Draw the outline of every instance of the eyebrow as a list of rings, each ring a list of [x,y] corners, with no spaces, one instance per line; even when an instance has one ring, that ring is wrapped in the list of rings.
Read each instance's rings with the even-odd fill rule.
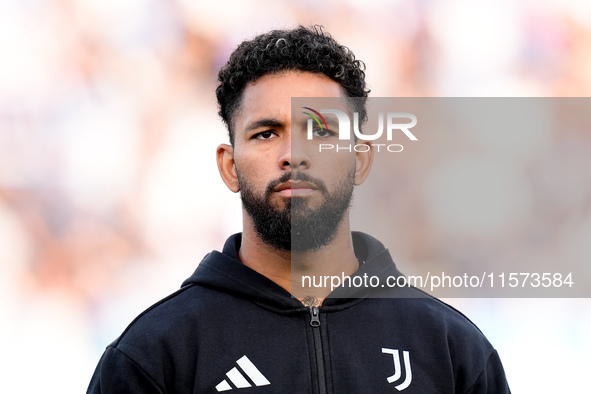
[[[333,117],[326,117],[324,118],[328,126],[334,128],[338,128],[339,126],[339,122]]]
[[[260,128],[267,127],[282,127],[283,123],[278,120],[274,118],[263,118],[250,123],[246,126],[246,131],[252,131]]]

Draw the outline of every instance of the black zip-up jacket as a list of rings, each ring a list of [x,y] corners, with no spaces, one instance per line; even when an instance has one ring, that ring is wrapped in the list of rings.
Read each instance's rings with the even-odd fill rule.
[[[135,319],[118,339],[108,346],[97,367],[87,393],[216,393],[220,392],[251,393],[463,393],[510,393],[503,369],[496,351],[473,323],[455,309],[413,288],[372,292],[366,289],[350,290],[339,288],[319,307],[307,308],[278,285],[242,264],[237,257],[242,235],[236,234],[228,239],[222,253],[214,251],[207,255],[178,291],[151,307]],[[355,275],[400,276],[389,253],[379,241],[363,233],[353,233],[355,252],[365,262]]]

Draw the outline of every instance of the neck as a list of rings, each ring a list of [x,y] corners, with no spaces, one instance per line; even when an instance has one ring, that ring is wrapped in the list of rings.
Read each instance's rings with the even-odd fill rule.
[[[331,277],[351,276],[358,268],[358,261],[355,257],[349,225],[348,214],[345,215],[332,241],[318,250],[295,252],[279,250],[263,242],[258,235],[248,214],[243,213],[244,226],[239,256],[243,264],[263,275],[285,289],[305,304],[314,297],[320,304],[331,292]],[[316,287],[320,280],[324,286]]]

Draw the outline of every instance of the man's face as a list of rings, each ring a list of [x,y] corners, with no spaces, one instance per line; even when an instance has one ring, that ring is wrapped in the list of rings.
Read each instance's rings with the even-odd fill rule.
[[[235,134],[233,156],[236,174],[243,204],[260,238],[266,243],[278,249],[298,251],[318,249],[332,240],[350,204],[356,173],[356,156],[354,152],[319,152],[318,143],[338,143],[338,137],[325,132],[317,133],[312,141],[306,139],[308,116],[303,114],[291,117],[291,97],[344,97],[341,86],[324,75],[304,72],[286,72],[279,74],[267,75],[247,85],[243,93],[242,103],[233,120]]]

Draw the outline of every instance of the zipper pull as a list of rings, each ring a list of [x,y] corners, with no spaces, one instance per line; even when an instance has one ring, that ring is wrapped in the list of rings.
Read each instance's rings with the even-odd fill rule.
[[[310,309],[311,317],[310,325],[313,327],[318,327],[320,326],[319,313],[318,307],[314,306],[313,305]]]

